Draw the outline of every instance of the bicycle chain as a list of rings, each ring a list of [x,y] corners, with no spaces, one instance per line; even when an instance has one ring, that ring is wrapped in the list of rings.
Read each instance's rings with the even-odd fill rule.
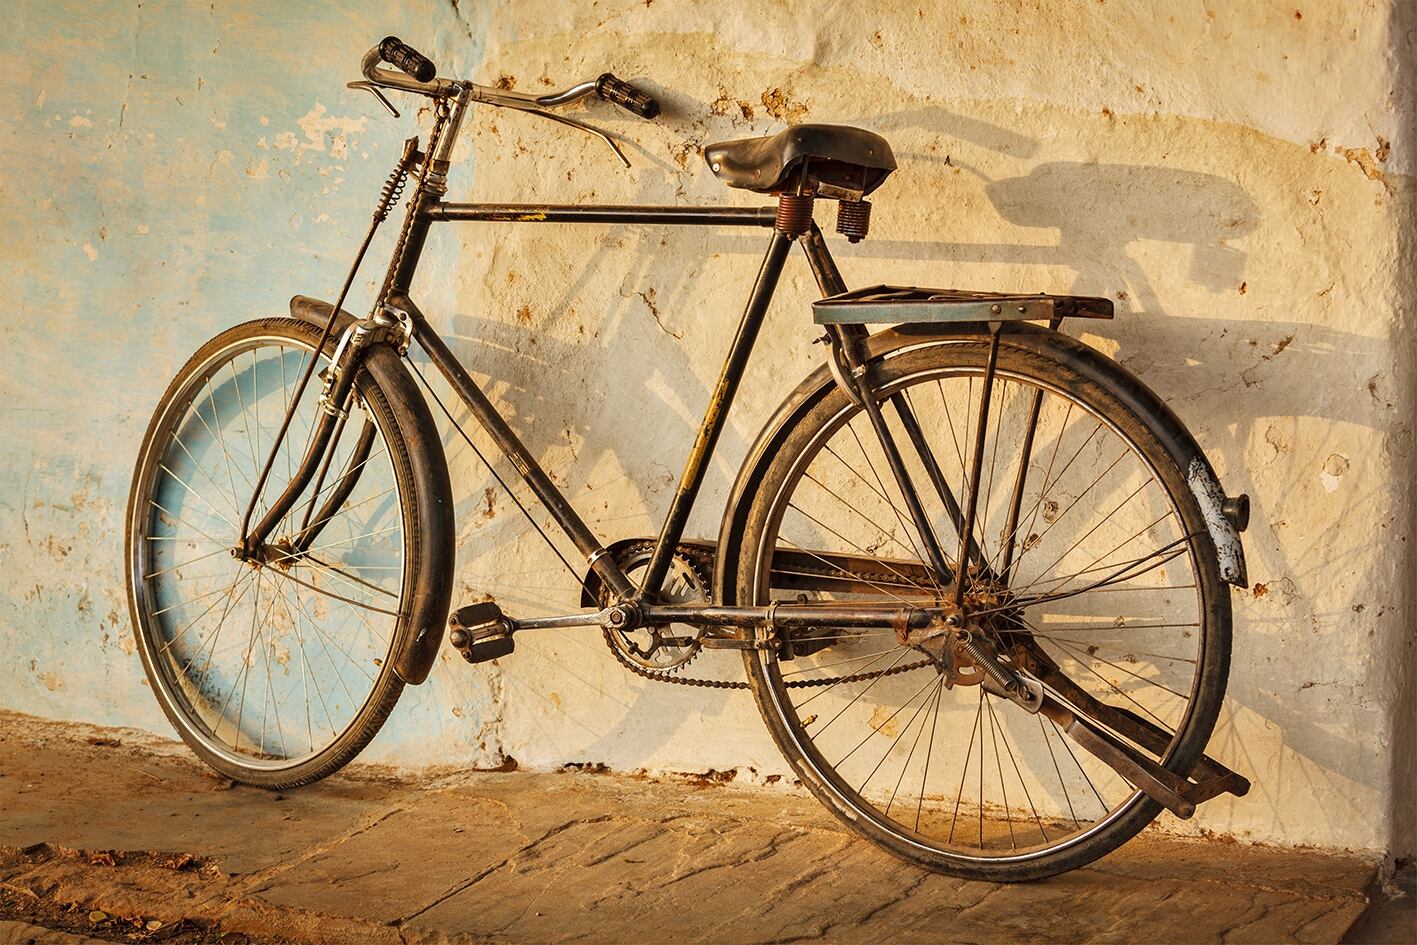
[[[656,672],[631,661],[619,648],[611,635],[614,631],[607,628],[602,631],[607,645],[619,663],[634,674],[650,680],[694,687],[721,689],[743,690],[751,688],[751,684],[743,681],[728,681],[679,676],[666,672]],[[835,685],[840,683],[882,678],[903,673],[932,664],[931,659],[923,659],[884,670],[857,673],[838,677],[828,677],[820,679],[784,681],[784,686],[791,688],[808,688]],[[823,575],[832,573],[824,570]]]

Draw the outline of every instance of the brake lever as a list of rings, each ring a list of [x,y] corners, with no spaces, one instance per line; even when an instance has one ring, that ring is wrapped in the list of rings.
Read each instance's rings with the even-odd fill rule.
[[[399,112],[374,83],[366,80],[347,82],[347,88],[356,89],[363,89],[369,91],[389,112],[396,119],[401,117]]]
[[[610,135],[600,129],[581,121],[552,113],[538,108],[526,107],[514,104],[505,104],[504,107],[555,121],[576,128],[599,138],[605,142],[627,168],[631,167],[631,163],[628,159],[619,145]]]

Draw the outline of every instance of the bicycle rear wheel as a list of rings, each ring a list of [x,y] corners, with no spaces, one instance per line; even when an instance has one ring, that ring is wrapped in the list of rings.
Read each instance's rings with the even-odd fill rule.
[[[327,776],[352,759],[378,731],[404,688],[394,666],[413,592],[443,563],[430,560],[430,537],[452,525],[434,517],[449,487],[443,460],[413,446],[438,443],[427,409],[408,385],[396,383],[389,366],[366,361],[354,381],[354,397],[324,470],[268,538],[269,549],[259,563],[235,559],[241,519],[299,379],[315,352],[320,329],[300,320],[268,317],[236,326],[203,345],[173,380],[156,410],[142,445],[130,495],[126,538],[129,600],[138,647],[151,687],[179,734],[208,765],[234,780],[269,788],[296,786]],[[315,422],[320,384],[316,378],[305,391],[275,458],[263,500],[279,495],[299,465]],[[327,365],[337,335],[319,356]]]
[[[974,557],[964,576],[972,630],[1007,662],[1026,668],[1060,701],[1120,720],[1119,712],[1138,716],[1165,733],[1160,745],[1135,745],[1178,774],[1189,774],[1211,734],[1225,689],[1230,641],[1230,605],[1200,509],[1159,436],[1160,418],[1136,414],[1110,391],[1069,369],[1061,358],[1008,346],[1001,346],[980,460]],[[1161,808],[1045,719],[986,689],[982,668],[945,644],[905,645],[893,631],[819,631],[794,637],[793,648],[744,654],[757,705],[785,757],[808,788],[853,829],[902,857],[942,872],[992,881],[1029,880],[1078,867],[1116,848],[1153,819]],[[936,574],[868,417],[837,388],[830,389],[786,432],[751,497],[736,577],[736,601],[750,605],[785,600],[925,606],[953,599],[952,576]],[[874,391],[952,572],[959,571],[961,517],[949,503],[965,504],[989,345],[982,340],[923,346],[890,357],[873,369]],[[916,443],[897,408],[904,407],[920,424]],[[1037,416],[1027,464],[1022,446],[1033,415]]]

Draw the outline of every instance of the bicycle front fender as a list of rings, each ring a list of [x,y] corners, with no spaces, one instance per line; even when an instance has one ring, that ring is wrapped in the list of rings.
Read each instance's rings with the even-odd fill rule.
[[[399,679],[408,684],[421,684],[428,677],[441,645],[451,601],[455,547],[454,507],[446,459],[434,420],[412,376],[395,349],[385,342],[374,342],[364,349],[362,366],[394,408],[406,440],[413,479],[419,483],[423,521],[412,523],[413,540],[420,544],[421,572],[408,577],[415,582],[404,603],[406,611],[390,653],[390,664]],[[331,303],[297,295],[290,302],[291,316],[322,328],[330,315]],[[331,343],[336,344],[344,331],[358,320],[343,309],[337,313]]]
[[[1186,473],[1188,484],[1199,505],[1214,546],[1222,579],[1235,586],[1247,586],[1245,559],[1237,525],[1231,520],[1227,496],[1207,458],[1182,422],[1154,392],[1121,365],[1082,342],[1054,330],[1023,323],[1011,323],[1000,342],[1057,360],[1088,380],[1108,389],[1138,416],[1152,418],[1155,433],[1176,465]],[[750,500],[783,440],[796,421],[830,393],[837,383],[825,364],[808,376],[783,402],[761,430],[738,473],[721,523],[714,577],[715,601],[734,604],[733,576],[738,573],[739,557]],[[926,346],[988,341],[988,327],[981,322],[948,325],[922,324],[904,325],[874,333],[865,340],[867,361],[874,364],[908,350]]]

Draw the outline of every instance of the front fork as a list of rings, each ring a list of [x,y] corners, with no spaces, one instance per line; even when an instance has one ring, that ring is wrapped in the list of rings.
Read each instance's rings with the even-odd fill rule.
[[[365,348],[383,335],[384,329],[396,323],[381,312],[371,319],[358,322],[346,329],[332,356],[318,403],[319,413],[306,453],[283,491],[241,541],[240,556],[246,559],[264,560],[266,540],[296,504],[313,480],[314,489],[297,531],[277,547],[281,560],[302,554],[309,548],[325,525],[353,491],[372,448],[375,431],[373,421],[365,419],[351,455],[342,473],[317,511],[316,506],[334,458],[337,444],[355,407],[354,380]]]

